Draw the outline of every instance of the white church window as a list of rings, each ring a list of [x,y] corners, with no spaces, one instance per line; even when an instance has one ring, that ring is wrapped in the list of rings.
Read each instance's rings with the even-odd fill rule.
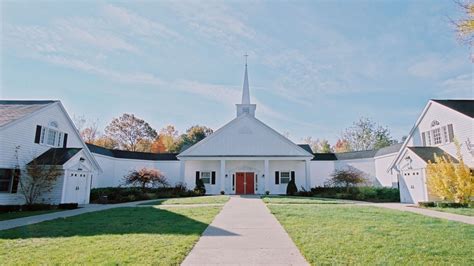
[[[442,143],[441,131],[440,128],[437,128],[433,130],[433,136],[434,144],[437,145]]]
[[[211,174],[211,172],[201,172],[201,180],[202,180],[204,184],[210,184]]]
[[[290,180],[290,172],[280,172],[280,184],[288,184]]]
[[[454,138],[454,134],[453,125],[449,124],[445,126],[439,126],[439,121],[436,125],[436,120],[432,122],[432,127],[434,124],[435,128],[432,129],[424,132],[422,132],[422,141],[424,146],[441,145],[441,144],[453,142]]]
[[[58,125],[57,122],[50,122],[48,127],[45,126],[41,127],[41,134],[39,139],[39,143],[45,145],[53,147],[62,147],[63,145],[64,133],[60,131],[57,129]]]

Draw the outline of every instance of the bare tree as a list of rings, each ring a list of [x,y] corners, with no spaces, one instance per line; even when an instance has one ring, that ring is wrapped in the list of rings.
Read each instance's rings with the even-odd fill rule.
[[[455,25],[458,38],[460,42],[469,46],[472,46],[474,41],[474,2],[467,0],[454,0],[454,3],[458,5],[460,9],[464,14],[463,18],[457,19],[450,19],[453,24]]]
[[[348,128],[343,132],[342,136],[342,140],[347,142],[350,148],[355,151],[368,150],[375,149],[379,149],[390,145],[396,143],[392,138],[389,130],[387,127],[383,127],[374,122],[368,118],[361,117],[358,121],[353,123],[353,126]]]
[[[18,146],[15,151],[15,155],[18,163],[16,169],[15,173],[20,174],[19,179],[19,189],[22,195],[24,196],[26,204],[29,205],[36,203],[43,194],[51,191],[54,185],[57,180],[63,173],[62,169],[57,163],[56,157],[54,154],[50,164],[46,165],[42,164],[36,157],[30,162],[26,165],[24,170],[21,170],[19,166],[18,151],[20,147]]]

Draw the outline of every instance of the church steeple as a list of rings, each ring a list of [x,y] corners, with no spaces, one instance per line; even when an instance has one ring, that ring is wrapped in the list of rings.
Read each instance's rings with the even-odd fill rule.
[[[250,101],[249,83],[248,78],[248,74],[247,59],[248,55],[246,53],[245,58],[245,66],[244,79],[243,88],[242,99],[241,104],[236,104],[237,110],[237,116],[246,115],[248,115],[255,116],[256,104],[251,104]]]
[[[249,84],[248,77],[247,60],[247,56],[249,55],[245,55],[246,59],[245,68],[244,78],[243,89],[242,100],[241,104],[250,104]]]

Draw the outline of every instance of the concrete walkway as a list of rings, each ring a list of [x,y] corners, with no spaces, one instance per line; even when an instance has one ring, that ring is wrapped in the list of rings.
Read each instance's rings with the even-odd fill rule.
[[[100,204],[89,204],[77,209],[72,210],[68,210],[51,213],[20,218],[2,221],[0,221],[0,230],[5,230],[22,226],[29,225],[60,218],[64,218],[78,215],[86,213],[100,211],[114,208],[123,207],[134,207],[138,204],[150,202],[155,200],[147,200],[145,201],[140,201],[124,203],[116,204],[98,205]]]
[[[211,224],[204,232],[199,241],[185,259],[182,265],[227,265],[231,264],[254,265],[308,265],[304,258],[281,225],[271,213],[259,197],[246,197],[232,196]]]
[[[373,206],[377,207],[381,207],[395,210],[412,212],[415,213],[431,217],[445,219],[453,221],[465,223],[474,225],[474,217],[438,211],[421,208],[417,207],[414,205],[399,203],[356,203],[355,205]]]

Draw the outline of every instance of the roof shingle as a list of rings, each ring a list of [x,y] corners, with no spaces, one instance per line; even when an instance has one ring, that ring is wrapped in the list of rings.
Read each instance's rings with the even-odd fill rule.
[[[0,100],[0,127],[8,124],[25,116],[35,112],[57,101],[49,100],[37,100],[39,101],[31,100]]]

